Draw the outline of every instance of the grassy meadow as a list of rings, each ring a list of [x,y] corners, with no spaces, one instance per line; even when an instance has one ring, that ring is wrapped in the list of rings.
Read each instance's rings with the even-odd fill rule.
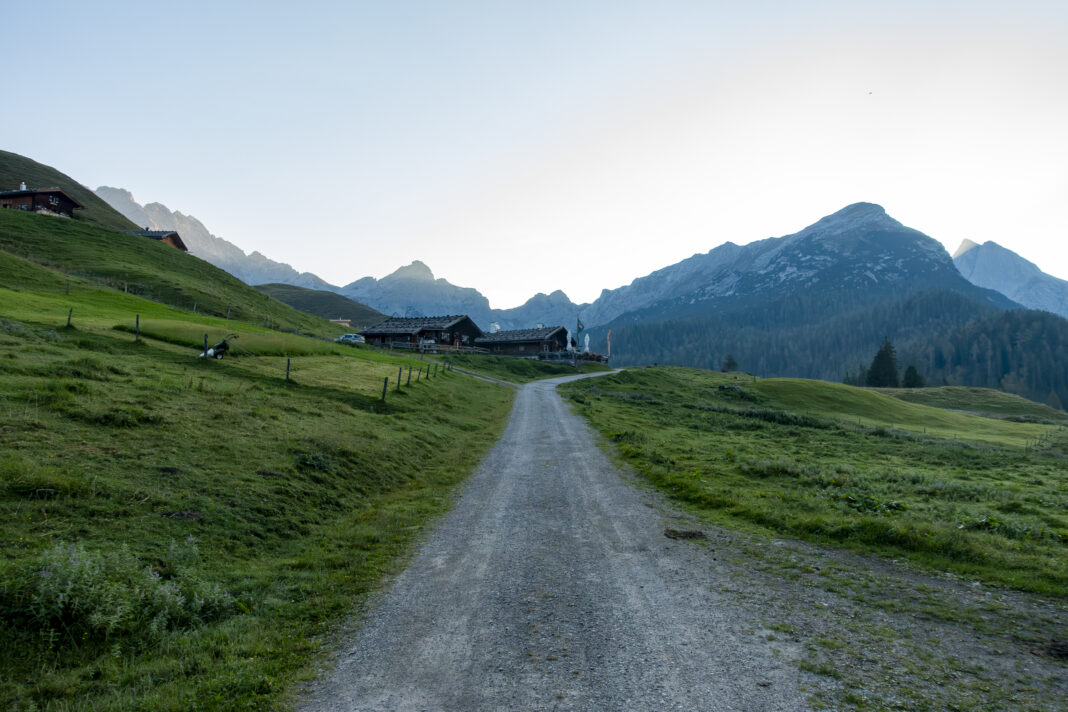
[[[577,369],[569,364],[501,356],[477,354],[451,354],[440,358],[465,370],[512,383],[521,384],[536,380],[554,377],[612,370],[608,365],[594,363],[580,363]]]
[[[1062,425],[1020,422],[978,416],[909,402],[882,393],[830,383],[792,379],[753,380],[750,376],[673,368],[645,368],[561,386],[589,421],[618,447],[619,455],[645,478],[708,521],[743,530],[833,544],[892,557],[1000,585],[1059,597],[1068,595],[1068,434]],[[1035,404],[1029,415],[1036,420],[1048,420],[1044,406]]]
[[[498,437],[511,403],[511,391],[443,368],[428,377],[426,361],[264,328],[258,323],[196,313],[109,288],[96,277],[67,274],[0,249],[0,580],[0,708],[16,710],[133,710],[286,709],[295,683],[310,676],[339,623],[355,612],[353,606],[400,566],[426,521],[448,508],[454,490]],[[329,337],[334,326],[274,302],[276,324]],[[206,333],[212,344],[230,332],[239,336],[224,360],[197,358]],[[196,267],[180,290],[205,294],[219,275]],[[232,284],[215,304],[240,303],[251,289]],[[141,316],[141,339],[134,335],[134,314]],[[383,379],[390,378],[387,398],[381,401]]]

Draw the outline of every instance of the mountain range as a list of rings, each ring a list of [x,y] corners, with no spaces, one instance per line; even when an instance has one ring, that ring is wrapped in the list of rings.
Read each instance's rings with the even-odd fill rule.
[[[307,272],[299,272],[287,264],[274,261],[255,251],[247,254],[233,243],[214,235],[195,217],[171,210],[161,203],[153,202],[143,206],[137,203],[130,192],[124,189],[105,186],[99,186],[94,193],[137,226],[155,230],[176,230],[193,254],[225,270],[247,284],[282,283],[316,289],[338,290],[315,275]]]
[[[850,206],[796,234],[782,238],[770,238],[741,246],[729,242],[613,289],[605,289],[593,303],[575,304],[561,291],[537,294],[516,309],[492,309],[487,298],[474,288],[458,286],[436,277],[428,266],[417,260],[382,278],[364,277],[343,286],[333,286],[310,272],[301,272],[254,251],[247,254],[234,244],[212,234],[197,218],[170,209],[159,203],[138,204],[127,190],[102,186],[95,193],[135,224],[158,229],[177,229],[192,252],[250,284],[279,283],[336,292],[388,315],[423,316],[450,313],[466,313],[485,328],[495,321],[501,328],[527,328],[537,323],[569,325],[579,317],[586,326],[604,325],[623,315],[663,303],[662,308],[677,310],[686,306],[678,300],[700,302],[741,292],[782,289],[801,280],[821,280],[820,271],[839,258],[838,247],[845,247],[844,257],[861,247],[834,240],[873,220],[883,233],[906,229],[877,205],[862,203]],[[952,264],[971,284],[995,290],[1020,305],[1068,317],[1068,282],[1043,273],[1037,266],[991,241],[981,246],[967,240],[953,256]],[[891,288],[903,264],[879,261],[865,267],[862,258],[853,279]],[[929,238],[923,243],[926,260],[944,270],[948,265],[942,246]],[[817,232],[821,239],[807,240]]]

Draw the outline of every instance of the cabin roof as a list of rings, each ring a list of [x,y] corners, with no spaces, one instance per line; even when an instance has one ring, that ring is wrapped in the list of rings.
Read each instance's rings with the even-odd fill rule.
[[[146,237],[157,240],[162,240],[169,237],[175,242],[177,247],[182,250],[188,252],[188,249],[178,233],[173,230],[155,230],[146,229],[142,230],[126,230],[125,233],[135,235]]]
[[[486,334],[475,341],[478,343],[523,342],[527,342],[542,341],[550,338],[558,332],[565,329],[561,326],[554,326],[532,329],[510,330],[504,330],[494,333]]]
[[[470,321],[469,317],[465,315],[448,315],[444,316],[422,317],[391,317],[379,323],[360,332],[362,334],[417,334],[423,331],[440,331],[447,330],[466,319]],[[472,320],[472,325],[478,328]]]
[[[30,195],[43,194],[60,193],[73,203],[75,207],[84,208],[82,204],[67,193],[62,189],[58,187],[47,187],[49,188],[27,189],[21,189],[0,191],[0,196],[7,196]]]

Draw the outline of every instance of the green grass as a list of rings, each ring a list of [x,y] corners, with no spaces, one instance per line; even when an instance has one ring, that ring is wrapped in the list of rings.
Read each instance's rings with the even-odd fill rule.
[[[762,380],[677,368],[636,369],[563,386],[578,408],[616,447],[620,456],[654,484],[710,521],[740,529],[850,547],[857,550],[912,560],[918,564],[1020,589],[1056,596],[1068,595],[1068,433],[1061,427],[994,420],[902,401],[877,392],[822,382],[782,379]]]
[[[473,354],[451,354],[440,358],[454,364],[460,368],[501,380],[520,384],[544,378],[612,370],[608,365],[594,363],[580,363],[578,371],[569,364],[548,362],[514,357]]]
[[[118,302],[119,295],[143,297],[162,305],[206,315],[293,331],[331,337],[344,332],[344,328],[295,309],[261,293],[205,261],[161,243],[134,235],[129,235],[87,223],[8,210],[0,212],[0,286],[14,292],[25,292],[40,299],[52,297],[79,310],[79,297],[92,297],[85,306],[91,309],[103,298],[104,308],[124,317],[138,312],[144,315],[152,306],[146,302]],[[71,299],[66,299],[69,278]]]
[[[0,707],[5,709],[104,710],[284,709],[293,684],[316,673],[315,662],[332,632],[388,574],[397,572],[425,521],[448,508],[454,488],[498,437],[512,398],[507,390],[445,369],[395,390],[397,368],[426,368],[420,361],[247,327],[238,342],[251,347],[224,361],[196,359],[195,348],[177,342],[204,327],[183,321],[192,315],[175,310],[170,324],[161,305],[135,304],[162,310],[145,324],[160,335],[134,343],[132,335],[109,326],[134,297],[120,293],[99,296],[94,324],[71,329],[10,316],[8,306],[55,305],[56,297],[0,289],[0,539],[4,544],[0,567]],[[274,353],[293,352],[291,381],[284,380],[285,361]],[[385,404],[379,399],[385,376],[391,385]],[[275,337],[307,344],[271,344]]]
[[[1028,400],[1020,396],[990,389],[954,386],[908,389],[880,389],[880,391],[909,402],[955,410],[987,417],[1015,420],[1022,422],[1053,423],[1068,424],[1068,414],[1044,404]]]
[[[933,436],[1007,445],[1024,445],[1041,437],[1048,429],[1041,425],[999,421],[977,417],[941,407],[933,407],[896,398],[874,390],[858,388],[842,384],[802,379],[765,379],[747,386],[748,390],[763,397],[768,404],[794,412],[814,414],[862,424],[897,428],[916,433],[925,433]]]
[[[0,191],[18,189],[21,180],[25,182],[28,188],[35,189],[51,187],[59,187],[86,207],[74,211],[74,218],[75,223],[83,221],[121,230],[138,228],[89,189],[68,176],[53,168],[14,153],[0,150]]]

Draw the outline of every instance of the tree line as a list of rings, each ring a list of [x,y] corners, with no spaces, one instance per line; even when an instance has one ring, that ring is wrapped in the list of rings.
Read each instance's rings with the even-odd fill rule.
[[[872,349],[887,339],[895,345],[895,359],[915,368],[915,375],[930,385],[959,385],[998,388],[1061,408],[1068,402],[1068,321],[1049,313],[1027,310],[1003,311],[953,291],[918,292],[901,298],[869,304],[851,304],[846,295],[836,294],[790,300],[793,304],[777,303],[755,305],[728,313],[712,313],[676,319],[613,324],[613,360],[618,365],[671,364],[719,370],[729,354],[739,369],[763,376],[789,376],[841,381],[864,374],[864,384],[873,364]]]

